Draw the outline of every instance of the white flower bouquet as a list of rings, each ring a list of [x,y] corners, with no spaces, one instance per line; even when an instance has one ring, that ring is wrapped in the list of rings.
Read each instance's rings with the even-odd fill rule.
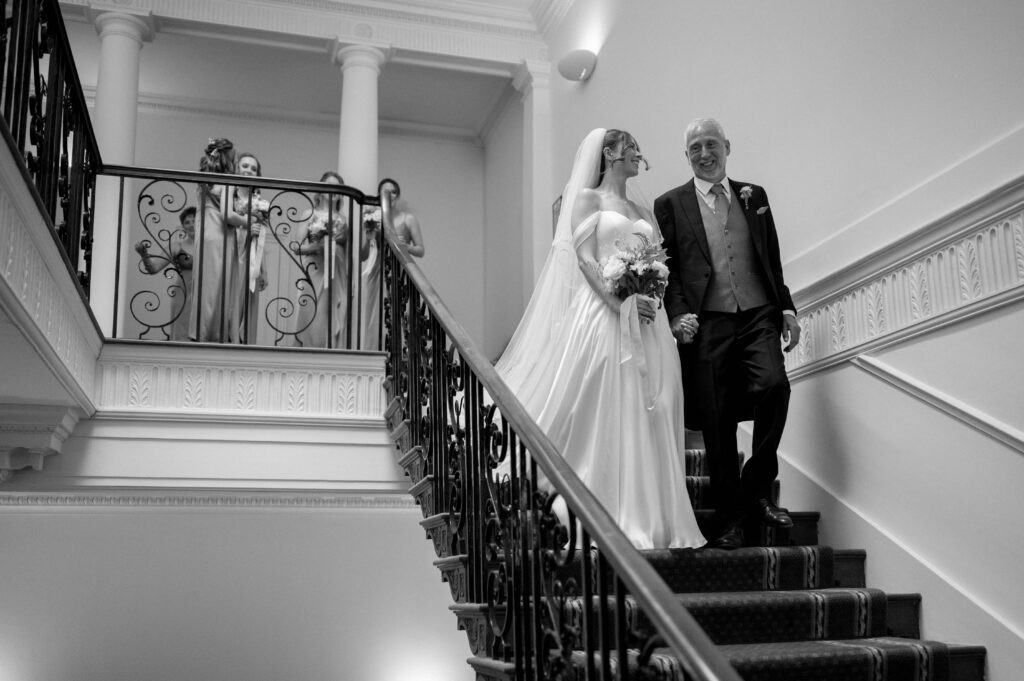
[[[601,259],[598,264],[599,272],[608,291],[619,298],[624,299],[633,294],[649,296],[661,300],[666,290],[669,271],[666,265],[667,253],[660,243],[654,243],[645,235],[637,233],[638,241],[633,245],[623,248],[619,252]]]

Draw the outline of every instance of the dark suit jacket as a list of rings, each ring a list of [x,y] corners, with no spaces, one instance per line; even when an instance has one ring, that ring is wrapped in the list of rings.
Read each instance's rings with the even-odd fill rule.
[[[682,186],[671,190],[654,200],[654,213],[664,238],[670,272],[664,302],[670,319],[685,313],[699,314],[712,272],[712,262],[695,186],[692,180]],[[775,318],[781,334],[783,309],[796,311],[790,292],[784,281],[777,232],[765,190],[757,185],[730,180],[732,200],[737,201],[744,212],[757,258],[761,265],[765,290],[775,308]],[[701,422],[696,408],[707,399],[706,392],[697,380],[693,344],[680,346],[685,391],[690,398],[686,400],[687,426],[698,429]],[[737,405],[737,420],[749,419],[749,408]],[[753,190],[748,202],[740,198],[740,189],[747,185]]]

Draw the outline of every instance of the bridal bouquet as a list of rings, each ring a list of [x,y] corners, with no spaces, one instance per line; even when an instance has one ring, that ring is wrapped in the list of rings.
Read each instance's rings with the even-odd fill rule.
[[[329,229],[328,226],[331,216],[327,210],[321,209],[316,209],[311,219],[309,229],[309,240],[314,242],[321,240]],[[335,214],[333,222],[333,231],[341,230],[341,219]]]
[[[619,252],[601,259],[598,265],[600,274],[608,291],[623,300],[634,293],[661,299],[665,293],[669,271],[666,265],[667,253],[660,243],[654,243],[645,235],[637,233],[638,242],[628,247],[624,247]]]
[[[381,209],[378,207],[368,207],[364,208],[363,221],[364,226],[367,230],[374,231],[381,228],[382,222],[382,218]]]
[[[241,215],[250,214],[254,222],[265,222],[269,219],[270,202],[261,198],[258,193],[253,194],[250,198],[239,193],[236,197],[235,204],[235,211]]]

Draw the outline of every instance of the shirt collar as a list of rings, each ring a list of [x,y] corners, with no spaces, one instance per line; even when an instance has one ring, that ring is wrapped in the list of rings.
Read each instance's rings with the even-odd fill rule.
[[[706,199],[714,183],[709,182],[695,176],[694,179],[694,183],[697,190]],[[726,198],[731,202],[731,189],[728,177],[726,176],[720,181],[725,191]]]

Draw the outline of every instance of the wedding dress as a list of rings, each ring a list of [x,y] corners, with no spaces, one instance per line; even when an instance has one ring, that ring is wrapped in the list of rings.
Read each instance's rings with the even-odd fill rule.
[[[508,349],[495,367],[527,410],[636,547],[641,549],[699,547],[705,544],[691,508],[685,482],[684,420],[681,372],[676,346],[664,308],[659,309],[653,323],[640,323],[634,306],[624,302],[621,312],[608,306],[578,273],[574,248],[592,236],[596,241],[598,259],[622,250],[642,234],[651,240],[661,240],[655,226],[646,220],[635,221],[615,211],[599,211],[584,219],[566,243],[566,225],[561,225],[533,299]],[[580,186],[596,186],[596,165],[578,187],[567,186],[561,213],[572,213],[572,201]],[[576,164],[589,163],[578,155]]]

